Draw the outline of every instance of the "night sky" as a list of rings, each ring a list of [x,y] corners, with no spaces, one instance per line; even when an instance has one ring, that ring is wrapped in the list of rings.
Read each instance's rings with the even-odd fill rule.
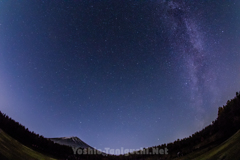
[[[67,1],[59,0],[44,1],[36,0],[11,1],[3,0],[0,3],[0,110],[32,131],[45,137],[63,137],[76,136],[97,149],[102,149],[106,147],[118,149],[122,147],[130,149],[137,149],[141,147],[148,147],[170,142],[186,137],[198,131],[216,119],[218,107],[224,105],[228,99],[233,98],[236,92],[240,90],[240,0],[229,1],[221,0],[215,1],[209,0],[203,1],[143,0],[139,1],[105,0],[100,1],[82,0]]]

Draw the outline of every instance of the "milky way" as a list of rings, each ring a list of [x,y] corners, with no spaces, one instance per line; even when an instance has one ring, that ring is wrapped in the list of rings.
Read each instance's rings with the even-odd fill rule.
[[[170,43],[175,53],[176,59],[177,61],[181,61],[180,66],[181,64],[185,71],[185,85],[189,86],[190,94],[190,98],[192,102],[191,107],[196,111],[195,119],[198,125],[202,127],[204,123],[203,122],[203,115],[205,111],[204,104],[204,99],[203,95],[207,93],[213,98],[218,90],[215,84],[216,76],[212,69],[211,61],[206,50],[204,50],[204,36],[203,32],[199,26],[200,23],[198,19],[200,15],[196,16],[195,13],[191,12],[189,7],[185,3],[184,1],[169,1],[167,2],[163,1],[162,4],[167,8],[164,14],[162,15],[165,22],[170,29],[169,31],[170,35]]]

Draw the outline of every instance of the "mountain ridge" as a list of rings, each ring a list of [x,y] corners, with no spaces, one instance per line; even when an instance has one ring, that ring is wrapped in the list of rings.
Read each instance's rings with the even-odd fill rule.
[[[70,137],[63,137],[49,138],[47,138],[55,143],[62,144],[60,145],[65,145],[76,148],[76,147],[79,148],[84,148],[82,149],[88,148],[95,149],[89,145],[76,136],[72,136]]]

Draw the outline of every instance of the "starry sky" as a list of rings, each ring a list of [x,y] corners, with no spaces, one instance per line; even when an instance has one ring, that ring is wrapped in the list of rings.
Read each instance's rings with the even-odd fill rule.
[[[186,137],[201,129],[217,118],[217,109],[231,99],[240,88],[240,1],[236,0],[229,1],[221,0],[217,1],[151,0],[131,0],[126,1],[118,0],[73,0],[67,1],[59,0],[43,1],[35,0],[12,1],[2,0],[0,4],[0,110],[31,130],[45,137],[63,137],[76,136],[97,149],[103,149],[107,147],[115,149],[123,148],[134,149],[158,145]]]

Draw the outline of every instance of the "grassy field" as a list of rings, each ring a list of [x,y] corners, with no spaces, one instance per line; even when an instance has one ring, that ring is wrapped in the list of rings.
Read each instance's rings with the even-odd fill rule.
[[[206,149],[208,148],[195,152],[194,152],[188,155],[184,156],[183,157],[174,159],[175,160],[240,160],[240,130],[227,140],[221,144],[217,146],[212,149]]]
[[[3,160],[56,160],[53,158],[51,158],[47,156],[33,150],[23,145],[11,137],[3,131],[0,128],[0,159]]]
[[[227,140],[221,144],[211,149],[207,148],[197,151],[194,152],[185,156],[174,159],[175,160],[240,160],[240,130]],[[0,159],[3,160],[54,160],[54,158],[49,157],[31,149],[31,148],[25,146],[14,139],[0,129]]]

